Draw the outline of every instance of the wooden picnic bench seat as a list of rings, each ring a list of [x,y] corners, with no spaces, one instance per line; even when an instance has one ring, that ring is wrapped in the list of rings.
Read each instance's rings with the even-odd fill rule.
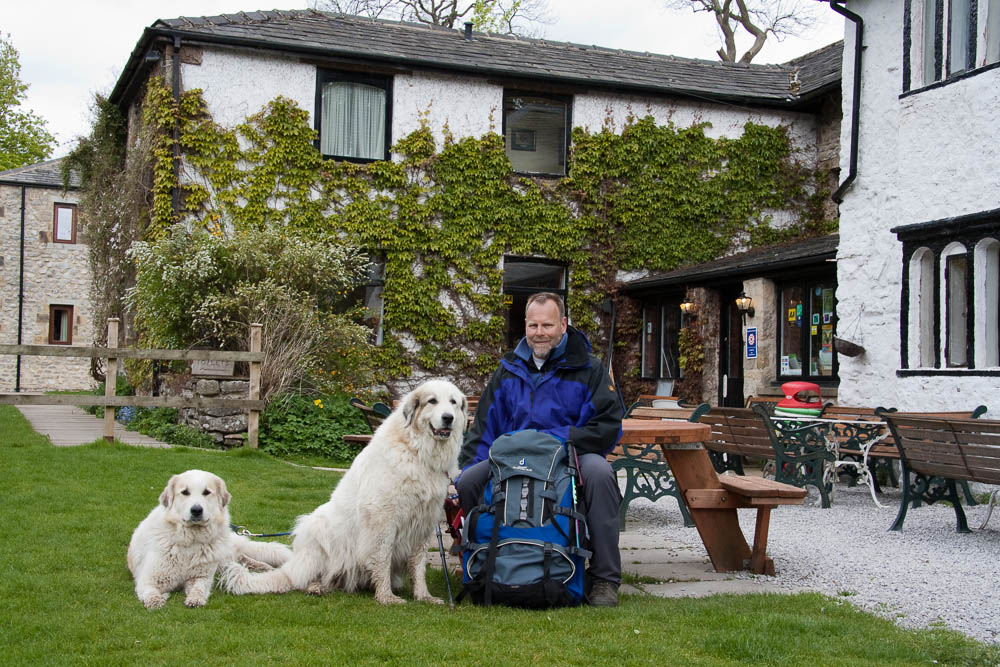
[[[903,493],[898,514],[889,530],[901,531],[908,507],[912,504],[915,509],[921,501],[930,504],[940,501],[952,503],[956,516],[957,532],[970,532],[958,492],[958,482],[973,481],[988,484],[1000,484],[1000,421],[916,413],[892,412],[882,412],[882,417],[888,424],[899,450],[903,476]]]
[[[364,446],[369,443],[373,434],[385,419],[391,412],[390,408],[384,403],[377,402],[370,406],[366,404],[360,398],[354,397],[350,400],[350,404],[359,410],[362,414],[369,428],[370,432],[366,434],[346,434],[341,437],[346,443]]]
[[[708,425],[712,428],[712,435],[710,440],[704,443],[715,468],[720,474],[731,471],[739,475],[744,475],[743,462],[744,457],[768,461],[775,457],[770,438],[762,420],[753,410],[745,408],[713,407],[710,411],[699,418],[699,422]]]
[[[675,478],[676,486],[680,490],[716,571],[722,572],[748,569],[754,573],[775,575],[774,563],[767,555],[766,550],[769,528],[770,511],[775,507],[787,504],[801,504],[806,496],[805,490],[763,478],[722,475],[716,472],[702,444],[710,434],[709,425],[687,423],[659,431],[656,426],[641,426],[645,422],[665,424],[670,420],[627,419],[623,426],[625,433],[623,440],[632,443],[658,443]],[[753,547],[748,546],[739,523],[737,509],[752,508],[757,510]]]
[[[658,445],[649,443],[637,444],[625,444],[619,443],[607,457],[614,471],[624,470],[626,474],[626,481],[619,513],[620,530],[625,530],[627,508],[634,498],[642,497],[654,502],[660,498],[669,495],[677,500],[685,526],[693,528],[694,524]],[[709,404],[702,404],[694,408],[661,408],[634,406],[627,415],[628,418],[659,420],[697,421],[698,417],[708,411]]]

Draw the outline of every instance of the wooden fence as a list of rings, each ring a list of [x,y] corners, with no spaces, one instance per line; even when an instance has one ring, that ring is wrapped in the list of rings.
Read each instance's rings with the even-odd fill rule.
[[[0,354],[30,356],[106,358],[105,396],[71,395],[29,395],[17,393],[0,393],[0,404],[25,405],[46,405],[105,406],[103,435],[109,442],[114,440],[114,422],[115,408],[123,406],[185,408],[236,408],[248,410],[248,446],[255,449],[258,445],[259,417],[265,403],[260,398],[261,363],[264,357],[261,347],[261,324],[250,324],[250,352],[203,350],[178,350],[118,348],[119,318],[111,318],[108,322],[108,340],[106,348],[71,346],[37,345],[0,345]],[[235,399],[191,397],[117,396],[115,379],[118,373],[118,361],[125,358],[193,361],[194,360],[250,362],[249,399]]]

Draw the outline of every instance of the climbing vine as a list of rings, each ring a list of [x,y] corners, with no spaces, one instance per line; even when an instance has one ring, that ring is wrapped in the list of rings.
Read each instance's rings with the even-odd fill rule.
[[[145,122],[157,127],[149,234],[159,234],[177,221],[235,231],[283,225],[288,233],[333,238],[356,244],[384,263],[384,340],[376,364],[386,379],[421,372],[451,375],[470,390],[478,390],[502,350],[504,327],[502,264],[504,255],[540,255],[570,265],[569,306],[575,325],[600,343],[609,321],[601,303],[614,292],[617,269],[666,270],[719,257],[738,242],[750,244],[825,232],[830,223],[816,213],[817,177],[794,162],[786,129],[747,123],[739,139],[710,139],[704,123],[685,128],[656,125],[651,117],[631,118],[622,132],[574,130],[568,177],[552,180],[528,179],[514,173],[499,134],[457,138],[446,130],[440,146],[424,116],[419,128],[393,145],[394,160],[363,164],[323,161],[306,111],[280,96],[234,129],[214,124],[198,90],[187,91],[176,101],[160,80],[152,79],[143,105]],[[772,225],[769,211],[791,211],[799,222],[781,230]],[[176,129],[183,159],[180,178],[175,178],[172,136]],[[179,211],[166,206],[173,188],[181,188]]]

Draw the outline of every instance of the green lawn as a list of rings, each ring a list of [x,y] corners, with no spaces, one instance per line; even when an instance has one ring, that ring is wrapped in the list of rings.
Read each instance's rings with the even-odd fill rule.
[[[999,664],[1000,650],[943,630],[910,632],[824,596],[719,596],[702,599],[665,599],[626,595],[617,609],[578,608],[538,612],[460,605],[457,609],[417,603],[388,608],[377,605],[369,594],[333,594],[319,598],[301,594],[237,597],[215,590],[205,608],[185,609],[182,594],[174,594],[162,610],[146,611],[135,597],[124,557],[131,532],[152,507],[170,475],[191,468],[204,468],[224,477],[233,495],[232,519],[262,533],[287,531],[295,517],[326,501],[338,475],[294,466],[245,449],[226,453],[189,449],[155,450],[97,443],[77,448],[55,448],[34,433],[13,406],[0,406],[0,511],[3,517],[0,535],[0,664],[172,664],[241,665],[264,664],[559,664],[830,665]],[[434,593],[445,596],[444,577],[432,571],[429,583]]]

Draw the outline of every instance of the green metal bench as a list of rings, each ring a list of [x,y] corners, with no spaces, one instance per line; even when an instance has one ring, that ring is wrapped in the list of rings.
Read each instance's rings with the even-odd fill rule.
[[[646,498],[653,502],[665,496],[673,496],[677,501],[686,527],[694,527],[694,523],[668,466],[662,455],[660,446],[655,444],[639,445],[623,445],[619,444],[609,456],[613,470],[626,472],[626,482],[619,514],[620,529],[624,530],[627,508],[634,498]],[[629,418],[644,419],[673,419],[697,422],[702,415],[709,411],[710,406],[705,403],[693,408],[658,408],[635,406],[625,415]]]

